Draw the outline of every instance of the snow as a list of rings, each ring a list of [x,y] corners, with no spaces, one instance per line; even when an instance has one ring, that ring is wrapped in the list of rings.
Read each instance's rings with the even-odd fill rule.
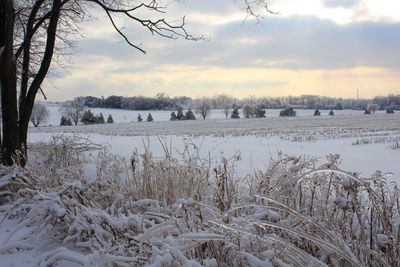
[[[146,110],[148,111],[134,110],[111,109],[103,108],[90,108],[94,115],[98,115],[101,111],[106,120],[110,113],[116,123],[127,122],[125,123],[133,122],[137,122],[137,117],[139,113],[145,119],[150,112],[155,122],[156,121],[170,121],[170,116],[172,111],[156,110]],[[41,102],[48,108],[50,115],[46,123],[41,124],[41,126],[46,125],[51,125],[55,126],[59,125],[62,114],[61,109],[61,104],[56,102]],[[206,118],[206,120],[225,119],[225,115],[223,110],[212,110]],[[335,110],[335,116],[362,115],[364,111],[358,110]],[[313,117],[314,110],[296,110],[296,117]],[[280,109],[266,109],[266,118],[272,118],[279,116]],[[321,118],[327,118],[329,110],[321,110]],[[194,113],[198,121],[202,121],[201,115]],[[386,112],[382,110],[376,111],[376,115],[383,114]],[[240,115],[242,119],[244,117],[240,109]]]
[[[188,148],[193,154],[198,153],[201,159],[210,159],[215,165],[222,157],[231,158],[236,154],[240,155],[240,160],[237,164],[237,175],[242,177],[257,170],[265,170],[269,163],[270,158],[276,158],[277,153],[318,158],[322,160],[329,154],[339,154],[342,160],[340,167],[346,170],[359,172],[366,177],[372,175],[377,170],[394,173],[390,180],[400,181],[399,150],[390,149],[386,143],[374,143],[363,145],[351,145],[358,137],[353,137],[301,142],[293,142],[276,136],[270,137],[244,136],[227,136],[223,137],[205,136],[194,137],[180,136],[166,136],[161,138],[161,143],[158,136],[117,136],[94,134],[90,133],[83,135],[95,143],[107,145],[113,153],[130,160],[132,153],[136,150],[140,153],[145,152],[144,144],[150,143],[149,149],[155,157],[161,158],[165,156],[164,145],[172,147],[171,155],[178,158],[181,152]],[[42,133],[37,132],[29,134],[29,141],[33,142],[50,140],[52,133]],[[94,175],[96,170],[94,164],[86,167],[90,176]],[[95,155],[92,151],[91,158],[95,162]]]
[[[191,198],[178,199],[169,206],[163,205],[162,201],[146,198],[137,200],[130,195],[128,212],[119,204],[127,202],[125,189],[115,192],[112,180],[107,180],[109,170],[105,169],[100,174],[106,177],[104,184],[99,184],[99,166],[109,166],[110,158],[102,157],[97,150],[86,153],[87,162],[83,165],[84,176],[74,181],[62,181],[56,191],[36,191],[30,187],[20,191],[21,199],[13,208],[8,205],[0,205],[0,261],[2,266],[44,266],[48,265],[65,266],[102,266],[106,263],[115,262],[133,264],[133,259],[117,250],[124,248],[129,252],[130,246],[140,241],[140,253],[134,252],[136,259],[147,254],[150,266],[164,266],[178,263],[185,266],[202,266],[183,253],[207,242],[225,242],[234,249],[240,236],[240,248],[259,238],[252,223],[276,225],[283,229],[297,225],[291,230],[296,231],[305,223],[294,224],[287,218],[288,212],[254,203],[256,196],[249,196],[236,206],[237,210],[230,215],[221,213],[214,207],[204,205],[199,214],[193,215],[197,202]],[[209,170],[218,169],[222,157],[228,159],[236,173],[234,179],[242,183],[249,183],[247,174],[263,173],[275,159],[283,154],[318,159],[316,164],[325,168],[334,161],[343,170],[360,174],[359,178],[381,176],[376,170],[393,174],[388,180],[400,182],[399,149],[393,149],[389,146],[400,140],[400,117],[398,113],[393,115],[379,114],[368,116],[360,115],[358,111],[336,111],[337,116],[330,117],[323,112],[321,117],[312,117],[313,111],[301,110],[295,118],[281,118],[277,116],[279,110],[267,111],[267,119],[252,119],[226,120],[222,111],[214,111],[207,120],[169,122],[170,111],[150,111],[156,122],[132,123],[139,112],[143,116],[149,112],[100,109],[91,109],[96,114],[102,112],[105,117],[111,113],[117,123],[112,124],[68,127],[50,126],[59,124],[59,105],[50,104],[50,118],[47,126],[29,129],[29,144],[50,141],[54,135],[81,136],[94,143],[102,145],[115,155],[115,160],[125,159],[129,163],[133,153],[143,154],[148,149],[156,159],[163,159],[166,154],[181,161],[188,155],[199,165],[208,166]],[[246,250],[236,250],[237,255],[226,255],[238,257],[250,266],[264,266],[287,265],[270,250],[258,250],[257,244],[266,244],[268,239],[285,244],[282,238],[273,233],[260,237],[264,243],[254,243],[256,255]],[[350,207],[354,199],[347,198],[347,194],[333,193],[331,200],[327,205],[338,207],[343,212],[352,213]],[[18,171],[13,170],[0,176],[0,188],[12,185],[24,186]],[[290,188],[294,187],[304,166],[297,162],[286,170],[291,176],[283,182]],[[332,186],[341,186],[342,190],[350,189],[354,182],[344,177],[332,182]],[[376,242],[383,248],[390,240],[389,236],[376,232]],[[86,205],[96,202],[89,197],[113,201],[105,207]],[[219,262],[211,256],[201,263],[206,266],[218,266]],[[101,245],[111,241],[116,242],[115,251],[106,251]],[[352,258],[352,252],[346,247],[338,247],[338,251]],[[124,237],[131,238],[132,243],[124,243]],[[223,221],[231,215],[231,225]],[[318,207],[320,200],[314,199],[313,203]],[[311,221],[319,218],[302,216]],[[84,239],[87,233],[91,235],[92,239]],[[95,192],[103,186],[102,194]],[[318,232],[309,233],[313,239]],[[281,189],[275,189],[278,197]],[[82,196],[78,201],[74,194]],[[294,216],[296,222],[302,218]],[[288,250],[293,249],[288,242]],[[116,238],[116,232],[122,235]],[[57,242],[58,235],[63,236]],[[304,195],[308,189],[304,187]],[[18,214],[24,214],[22,219]]]

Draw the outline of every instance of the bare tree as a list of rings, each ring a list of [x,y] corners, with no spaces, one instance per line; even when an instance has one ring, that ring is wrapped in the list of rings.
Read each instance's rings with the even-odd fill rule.
[[[211,102],[209,98],[208,98],[202,97],[204,98],[198,99],[195,101],[195,105],[196,113],[200,113],[202,115],[203,119],[205,119],[209,113],[211,109]]]
[[[85,103],[83,98],[78,97],[71,101],[67,101],[63,104],[61,109],[63,114],[66,118],[70,118],[74,123],[76,126],[82,117],[86,109]]]
[[[35,103],[35,104],[33,107],[31,115],[30,120],[35,127],[38,127],[39,124],[46,121],[47,120],[49,116],[49,112],[46,106],[40,103]]]
[[[216,95],[215,98],[216,98],[220,108],[222,109],[226,117],[227,120],[232,108],[234,101],[233,97],[232,97],[229,95],[224,93],[222,94]]]
[[[367,107],[367,108],[372,114],[376,114],[375,113],[378,108],[378,105],[374,103],[369,103]]]
[[[248,105],[248,104],[244,106],[243,105],[242,111],[246,119],[247,118],[254,117],[255,113],[255,109],[253,105]]]
[[[41,92],[44,96],[41,86],[49,71],[52,62],[57,60],[56,55],[63,55],[65,48],[73,46],[71,35],[80,32],[79,24],[89,18],[91,11],[99,9],[103,11],[116,31],[127,44],[144,53],[144,49],[130,40],[126,33],[125,27],[118,25],[120,21],[136,23],[149,31],[154,35],[172,39],[183,38],[190,40],[198,39],[188,33],[185,26],[185,17],[175,23],[171,23],[166,17],[168,5],[159,0],[143,1],[118,0],[0,0],[0,78],[3,130],[1,145],[1,157],[4,165],[13,165],[13,155],[20,154],[21,165],[25,165],[28,126],[37,93]],[[258,18],[257,7],[262,6],[268,11],[265,0],[255,1],[248,1],[242,0],[248,15]]]

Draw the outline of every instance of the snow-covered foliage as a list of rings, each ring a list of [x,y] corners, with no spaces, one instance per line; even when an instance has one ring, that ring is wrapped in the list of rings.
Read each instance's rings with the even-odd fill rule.
[[[160,266],[326,266],[398,266],[400,262],[399,230],[400,224],[399,190],[395,184],[387,184],[384,174],[377,172],[366,180],[355,173],[347,172],[336,168],[341,158],[337,155],[327,155],[328,163],[318,166],[315,160],[302,157],[279,155],[277,159],[271,161],[268,169],[246,177],[236,177],[234,170],[238,155],[229,160],[222,158],[219,167],[210,168],[208,162],[187,151],[182,151],[182,159],[172,158],[169,149],[165,148],[165,158],[155,160],[148,150],[141,154],[135,152],[128,163],[103,149],[98,152],[97,179],[88,180],[82,177],[82,160],[76,160],[82,150],[91,146],[88,140],[73,140],[60,137],[51,144],[38,146],[37,151],[47,151],[25,168],[0,166],[1,241],[0,254],[32,258],[31,265],[55,265],[61,262],[89,266],[132,266],[137,265]],[[64,157],[63,164],[53,158],[60,148]]]

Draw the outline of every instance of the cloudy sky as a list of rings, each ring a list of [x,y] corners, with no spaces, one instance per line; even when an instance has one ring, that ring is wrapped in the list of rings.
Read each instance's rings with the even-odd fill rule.
[[[400,94],[400,1],[394,0],[270,0],[269,8],[280,14],[268,15],[259,23],[252,19],[244,20],[247,14],[241,9],[240,0],[223,0],[181,0],[170,4],[166,16],[171,22],[185,14],[188,30],[196,36],[203,34],[209,37],[206,41],[169,40],[153,36],[139,27],[124,20],[118,21],[133,42],[146,50],[147,54],[143,54],[125,44],[115,32],[103,14],[95,12],[97,19],[81,25],[85,37],[79,41],[76,53],[72,57],[68,73],[61,72],[46,85],[46,93],[50,101],[59,101],[83,95],[90,95],[99,97],[112,95],[133,96],[139,95],[150,96],[163,92],[170,96],[184,95],[194,97],[209,96],[218,93],[226,93],[240,98],[250,96],[279,96],[311,94],[339,97],[356,97],[357,88],[361,97],[368,98],[378,95]]]

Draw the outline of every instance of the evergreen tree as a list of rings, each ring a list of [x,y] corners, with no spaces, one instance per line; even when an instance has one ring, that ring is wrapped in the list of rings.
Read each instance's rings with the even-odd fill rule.
[[[316,109],[313,115],[316,116],[320,116],[321,114],[319,110],[317,109]]]
[[[239,119],[240,117],[239,112],[237,107],[235,107],[232,112],[231,114],[231,118],[234,119]]]
[[[185,117],[185,119],[188,120],[196,120],[195,116],[192,110],[190,109],[186,112]]]
[[[142,122],[143,120],[140,114],[138,114],[137,119],[138,122]]]
[[[105,122],[104,116],[103,115],[101,111],[100,113],[97,117],[96,115],[96,123],[100,124],[104,124]]]
[[[178,108],[177,115],[177,120],[184,120],[185,118],[185,116],[184,116],[182,108]]]
[[[296,111],[292,110],[294,109],[290,107],[291,108],[287,108],[281,111],[280,112],[279,116],[296,116]]]
[[[152,117],[151,113],[149,113],[147,119],[148,122],[152,122],[153,121],[153,117]]]
[[[112,117],[110,113],[107,119],[107,123],[114,123],[113,117]]]
[[[60,120],[60,126],[66,126],[67,124],[67,120],[63,115]]]
[[[66,118],[66,126],[72,126],[72,122],[70,118],[68,118],[70,117]]]
[[[266,111],[263,109],[261,105],[260,105],[256,107],[254,111],[255,117],[258,118],[263,118],[267,117],[265,115]]]
[[[95,124],[96,122],[96,118],[90,110],[89,108],[87,111],[85,111],[81,119],[82,120],[80,121],[86,125],[91,124]]]
[[[170,120],[173,121],[177,120],[177,116],[175,112],[173,112],[172,111]]]
[[[394,109],[392,108],[387,108],[386,110],[386,114],[394,114]]]
[[[328,115],[330,116],[334,116],[335,114],[332,109],[330,110]]]

